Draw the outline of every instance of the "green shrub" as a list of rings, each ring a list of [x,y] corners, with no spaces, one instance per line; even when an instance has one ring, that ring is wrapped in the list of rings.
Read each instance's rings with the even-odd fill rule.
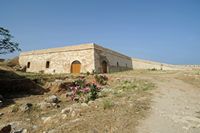
[[[44,70],[40,70],[39,72],[40,74],[44,74]]]
[[[157,69],[156,68],[152,68],[151,71],[157,71]]]
[[[98,73],[94,70],[92,70],[92,75],[96,74]]]
[[[106,85],[108,81],[108,77],[104,75],[95,75],[95,78],[96,82],[100,84],[101,85]]]
[[[71,84],[63,85],[63,88],[67,87],[66,88],[70,93],[69,97],[71,97],[71,100],[79,102],[88,102],[92,100],[94,100],[98,98],[98,94],[101,90],[101,87],[100,87],[93,83],[86,83],[85,79],[79,79],[77,80],[76,80],[72,83]]]
[[[90,74],[90,72],[88,70],[86,74],[88,77]]]
[[[85,86],[86,82],[85,81],[87,80],[83,79],[77,79],[79,80],[75,80],[74,83],[75,86],[80,86],[80,88],[86,87]]]
[[[91,84],[90,87],[90,89],[88,97],[88,101],[94,100],[98,98],[98,92],[100,92],[100,88],[96,87],[98,86],[94,84]]]
[[[196,75],[200,75],[200,71],[198,71],[197,70]]]

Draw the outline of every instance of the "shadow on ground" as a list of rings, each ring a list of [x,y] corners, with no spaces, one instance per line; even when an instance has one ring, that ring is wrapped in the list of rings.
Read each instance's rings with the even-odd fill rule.
[[[41,86],[37,84],[33,81],[22,76],[18,75],[14,72],[12,71],[0,70],[0,96],[1,94],[4,98],[4,107],[14,103],[14,100],[12,99],[17,98],[26,97],[32,95],[40,95],[45,94],[43,93],[48,91],[42,87]]]

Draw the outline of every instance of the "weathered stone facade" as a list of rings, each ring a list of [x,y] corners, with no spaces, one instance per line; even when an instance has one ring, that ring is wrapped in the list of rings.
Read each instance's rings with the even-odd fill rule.
[[[29,72],[34,72],[55,73],[71,73],[72,71],[72,66],[73,62],[77,61],[80,62],[80,73],[92,72],[95,71],[99,73],[106,72],[114,72],[118,71],[129,70],[133,68],[132,65],[132,59],[129,57],[108,49],[104,48],[93,43],[89,44],[84,44],[75,46],[71,46],[59,48],[55,48],[49,49],[26,52],[21,53],[19,57],[19,62],[22,67],[26,65],[26,71]]]
[[[95,66],[95,70],[98,72],[103,72],[101,71],[102,69],[102,62],[105,61],[107,62],[108,71],[111,72],[116,72],[120,71],[129,70],[133,69],[132,63],[132,59],[129,57],[121,54],[117,52],[113,51],[110,50],[97,45],[93,45],[95,46],[94,49]]]

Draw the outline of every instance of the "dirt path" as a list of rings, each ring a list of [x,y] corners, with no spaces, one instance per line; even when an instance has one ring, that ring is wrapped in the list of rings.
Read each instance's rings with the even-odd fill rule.
[[[137,128],[138,133],[200,133],[200,89],[195,87],[180,80],[178,80],[172,77],[159,77],[159,81],[158,79],[154,81],[157,85],[158,88],[153,92],[155,95],[152,102],[152,108],[148,117],[141,121],[140,122],[139,126]]]

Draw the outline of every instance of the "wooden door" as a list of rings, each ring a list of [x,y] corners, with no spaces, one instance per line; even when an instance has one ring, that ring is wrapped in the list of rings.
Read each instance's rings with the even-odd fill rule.
[[[78,61],[74,61],[71,66],[71,73],[76,73],[74,74],[80,73],[81,67],[81,63]]]

